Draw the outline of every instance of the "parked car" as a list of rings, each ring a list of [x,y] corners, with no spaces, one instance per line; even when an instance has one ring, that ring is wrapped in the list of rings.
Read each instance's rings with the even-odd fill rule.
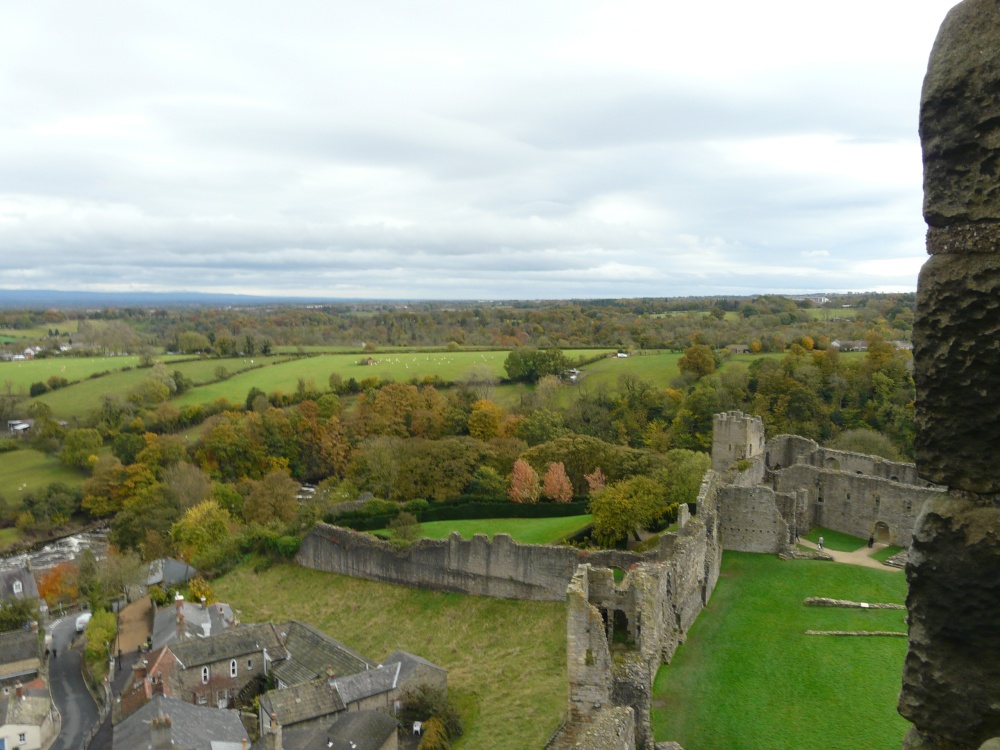
[[[84,632],[92,616],[92,612],[85,612],[77,617],[75,626],[78,633]]]

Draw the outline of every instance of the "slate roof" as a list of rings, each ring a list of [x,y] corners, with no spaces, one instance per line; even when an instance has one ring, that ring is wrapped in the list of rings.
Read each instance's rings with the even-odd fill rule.
[[[306,728],[302,730],[282,731],[282,750],[379,750],[397,729],[397,720],[383,713],[372,711],[349,712],[341,716],[333,725]]]
[[[147,586],[158,585],[166,589],[188,580],[197,575],[197,571],[191,566],[186,563],[170,558],[162,558],[149,563],[149,571],[146,583]]]
[[[324,678],[308,683],[291,687],[286,689],[269,691],[259,698],[261,709],[266,715],[275,714],[279,725],[283,727],[344,711],[346,707],[339,692],[332,687]]]
[[[7,699],[4,714],[6,724],[20,724],[34,726],[40,726],[49,714],[51,706],[47,691],[25,690],[23,699],[19,700],[12,693]]]
[[[397,650],[391,654],[383,661],[383,665],[389,665],[395,663],[401,663],[400,679],[405,678],[418,666],[428,667],[446,673],[445,669],[421,657],[411,653]]]
[[[25,565],[16,569],[0,571],[0,601],[6,601],[12,599],[38,599],[39,595],[36,582],[32,573]],[[15,594],[15,582],[19,582],[21,586],[21,591]]]
[[[332,668],[334,676],[349,675],[368,669],[376,665],[357,652],[306,624],[296,621],[291,621],[276,626],[288,653],[288,658],[280,664],[274,664],[272,671],[277,679],[288,686],[303,684],[327,676],[327,669]]]
[[[338,691],[344,703],[349,704],[368,697],[389,692],[397,686],[401,664],[397,663],[388,665],[334,680],[332,684]]]
[[[184,602],[182,608],[184,619],[184,636],[181,640],[206,637],[224,632],[235,626],[235,617],[229,604],[217,603],[203,608],[200,604]],[[154,648],[178,642],[177,633],[177,609],[175,604],[158,608],[155,615],[152,637]]]
[[[19,629],[0,633],[0,665],[4,665],[39,658],[39,644],[38,633],[30,630]]]
[[[171,644],[169,648],[184,669],[260,652],[265,648],[272,660],[283,659],[286,654],[272,623],[240,625],[235,629],[205,638],[187,639],[179,643]]]
[[[239,712],[193,705],[171,697],[156,695],[144,706],[114,727],[113,746],[116,750],[142,750],[151,746],[150,721],[161,713],[171,717],[171,736],[175,750],[212,750],[219,747],[219,743],[241,743],[248,736],[240,721]]]

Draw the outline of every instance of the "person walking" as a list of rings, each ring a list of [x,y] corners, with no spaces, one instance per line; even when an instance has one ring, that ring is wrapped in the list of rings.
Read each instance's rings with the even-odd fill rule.
[[[868,548],[872,550],[874,543],[874,537],[875,536],[871,535],[868,541]]]
[[[818,545],[817,545],[819,550],[822,551],[824,547],[824,539],[821,535],[818,539]]]

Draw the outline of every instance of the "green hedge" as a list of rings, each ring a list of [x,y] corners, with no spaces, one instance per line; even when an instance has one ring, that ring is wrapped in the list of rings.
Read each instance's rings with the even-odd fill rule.
[[[582,515],[588,513],[588,503],[584,501],[567,503],[544,503],[528,504],[506,503],[468,503],[460,505],[434,506],[414,513],[419,522],[496,518],[544,518]],[[396,514],[365,515],[363,511],[358,513],[347,513],[327,519],[331,523],[361,531],[386,528]]]

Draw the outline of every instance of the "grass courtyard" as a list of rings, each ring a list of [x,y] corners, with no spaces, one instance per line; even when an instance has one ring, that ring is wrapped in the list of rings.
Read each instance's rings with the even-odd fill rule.
[[[654,690],[653,726],[657,741],[676,740],[687,750],[713,750],[717,748],[824,750],[897,750],[908,725],[895,711],[907,642],[905,638],[880,637],[806,636],[805,630],[885,630],[905,632],[904,611],[804,607],[806,596],[823,596],[858,601],[903,603],[906,592],[905,577],[891,572],[816,561],[781,562],[772,556],[725,552],[720,581],[707,608],[701,614],[670,665],[660,668]]]

